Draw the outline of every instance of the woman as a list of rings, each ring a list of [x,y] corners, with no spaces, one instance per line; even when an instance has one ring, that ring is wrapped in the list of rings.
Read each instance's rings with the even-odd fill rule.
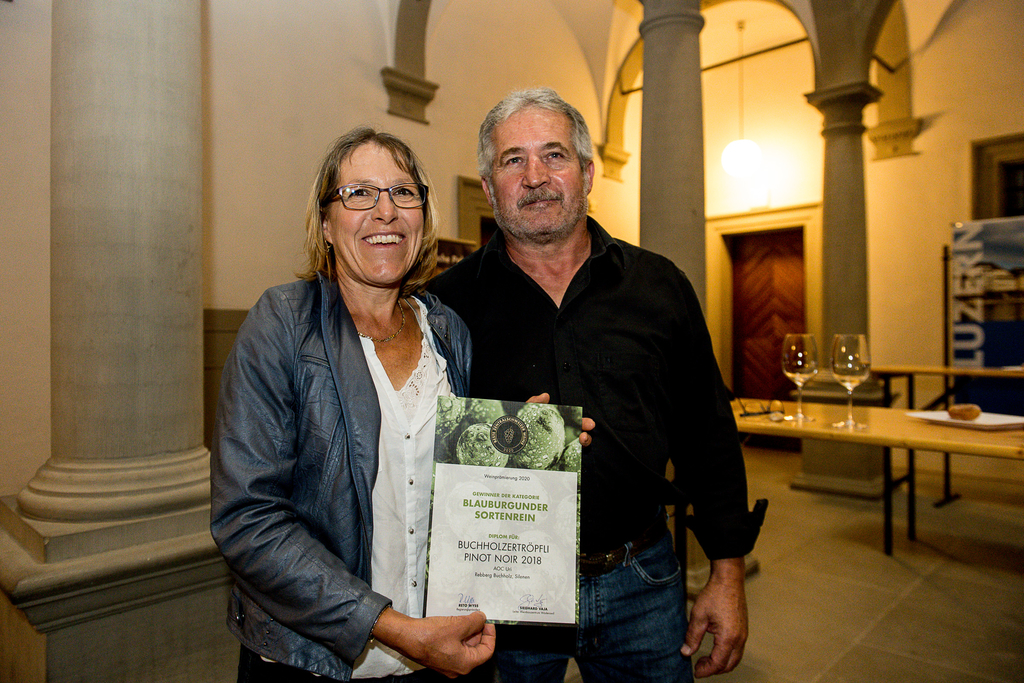
[[[306,252],[309,264],[300,281],[268,290],[248,315],[224,368],[212,456],[212,533],[236,580],[229,607],[229,627],[242,642],[239,681],[313,681],[318,675],[336,679],[420,681],[467,673],[494,653],[494,628],[480,612],[460,617],[412,618],[422,610],[436,396],[466,394],[471,344],[464,323],[430,294],[416,293],[434,272],[438,229],[424,174],[411,148],[394,136],[361,127],[339,138],[328,151],[312,188],[306,212]]]

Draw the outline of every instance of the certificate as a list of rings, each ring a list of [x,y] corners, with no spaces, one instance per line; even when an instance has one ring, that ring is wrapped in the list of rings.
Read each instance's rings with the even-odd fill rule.
[[[580,444],[582,408],[478,399],[439,397],[435,447],[430,533],[428,542],[426,616],[453,616],[483,610],[489,621],[500,623],[578,624],[579,475],[582,450]]]

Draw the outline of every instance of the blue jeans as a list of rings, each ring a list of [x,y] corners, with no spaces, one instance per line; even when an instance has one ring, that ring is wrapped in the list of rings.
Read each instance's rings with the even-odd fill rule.
[[[552,631],[548,638],[541,631],[535,641],[539,649],[501,649],[502,636],[499,632],[496,658],[502,683],[560,683],[564,680],[569,656],[575,658],[584,683],[691,683],[693,679],[691,661],[680,653],[687,627],[685,584],[682,571],[674,553],[671,535],[667,534],[656,544],[600,577],[580,577],[580,624],[576,632],[575,645],[570,641],[563,646],[543,647],[560,639]],[[559,630],[555,627],[536,627]]]

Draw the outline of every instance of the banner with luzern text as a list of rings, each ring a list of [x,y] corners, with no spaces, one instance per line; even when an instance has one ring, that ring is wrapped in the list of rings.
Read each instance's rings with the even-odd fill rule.
[[[950,311],[952,366],[972,368],[1004,368],[1021,369],[1024,365],[1024,217],[972,221],[954,224],[950,271]],[[978,404],[984,411],[1024,416],[1024,381],[1004,378],[975,378],[957,394],[957,402]]]
[[[579,476],[582,452],[579,442],[583,410],[575,407],[478,399],[439,397],[427,565],[426,616],[451,616],[482,610],[493,623],[578,624]]]

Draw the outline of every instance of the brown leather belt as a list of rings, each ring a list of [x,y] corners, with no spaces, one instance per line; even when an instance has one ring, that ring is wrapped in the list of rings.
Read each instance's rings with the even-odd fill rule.
[[[627,545],[623,544],[616,549],[602,553],[582,553],[579,558],[579,571],[581,576],[595,577],[605,574],[624,562],[627,558]],[[638,537],[631,542],[628,547],[628,557],[633,557],[649,548],[662,538],[667,531],[667,524],[663,515],[659,514],[655,522]]]

